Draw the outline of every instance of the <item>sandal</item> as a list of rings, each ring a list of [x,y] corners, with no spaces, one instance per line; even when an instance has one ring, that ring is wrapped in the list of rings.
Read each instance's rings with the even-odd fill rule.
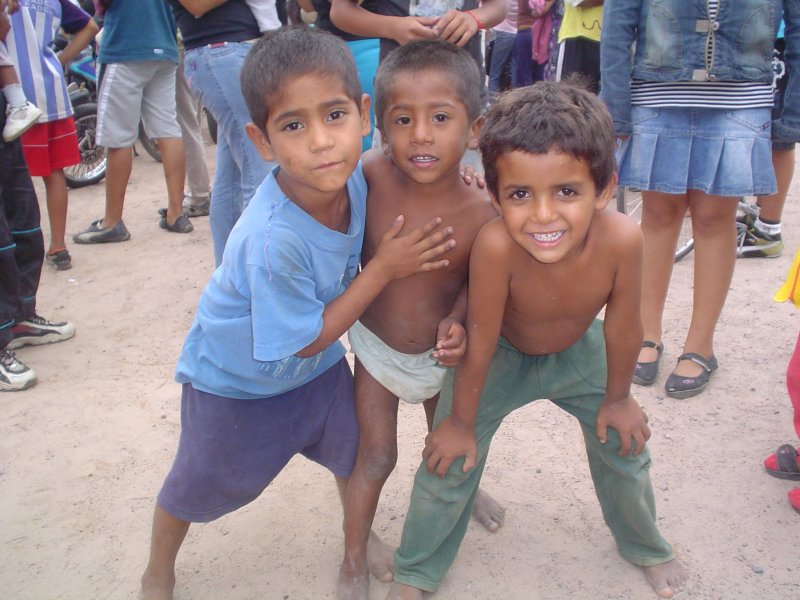
[[[773,476],[781,479],[794,480],[800,480],[800,469],[798,452],[795,447],[789,444],[784,444],[779,446],[775,453],[768,456],[763,462],[765,468],[768,473]]]
[[[177,233],[188,233],[193,231],[193,226],[187,217],[182,213],[171,225],[167,221],[167,208],[162,208],[157,211],[161,217],[159,223],[160,228]]]
[[[633,383],[641,386],[648,386],[653,384],[657,376],[659,368],[659,364],[663,351],[664,347],[662,343],[657,343],[649,340],[645,340],[641,343],[643,348],[653,348],[657,350],[657,357],[655,361],[645,362],[636,362],[635,371],[632,380]]]
[[[47,263],[53,266],[57,270],[67,270],[71,268],[71,257],[69,253],[65,248],[64,250],[59,250],[52,253],[47,253],[45,257]]]
[[[683,376],[672,373],[669,377],[665,385],[665,390],[668,396],[678,399],[686,399],[700,394],[708,385],[711,375],[718,367],[718,363],[715,357],[706,358],[696,353],[688,352],[679,356],[677,362],[684,360],[689,360],[696,363],[703,368],[703,372],[699,375],[694,377]]]
[[[800,488],[796,488],[788,492],[788,498],[791,506],[796,512],[800,513]]]

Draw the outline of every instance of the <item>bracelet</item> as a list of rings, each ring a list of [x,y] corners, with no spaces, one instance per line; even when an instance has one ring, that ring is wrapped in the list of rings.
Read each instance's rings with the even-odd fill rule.
[[[483,30],[486,29],[486,28],[482,21],[470,10],[468,11],[464,11],[465,13],[469,15],[474,19],[477,24],[479,30]]]

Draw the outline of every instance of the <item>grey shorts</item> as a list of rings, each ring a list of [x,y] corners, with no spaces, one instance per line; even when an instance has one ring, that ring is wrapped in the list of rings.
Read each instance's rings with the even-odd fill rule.
[[[111,148],[131,147],[137,138],[139,121],[143,120],[148,136],[152,138],[181,138],[182,134],[177,118],[175,99],[175,81],[177,64],[169,61],[159,60],[104,64],[98,97],[97,144]]]
[[[239,400],[218,396],[197,390],[189,384],[184,384],[181,407],[181,436],[173,465],[158,496],[158,505],[176,518],[191,522],[208,522],[237,509],[256,499],[295,454],[301,454],[325,467],[337,477],[348,478],[354,465],[358,444],[358,431],[354,403],[352,376],[347,360],[343,359],[310,382],[280,395],[256,400]]]

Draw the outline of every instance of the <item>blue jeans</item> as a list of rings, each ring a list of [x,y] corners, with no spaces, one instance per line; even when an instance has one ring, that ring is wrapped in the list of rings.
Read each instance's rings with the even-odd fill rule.
[[[218,123],[218,133],[216,155],[216,165],[210,209],[210,226],[214,248],[215,264],[220,265],[226,242],[231,230],[261,182],[275,165],[263,159],[247,136],[244,126],[251,120],[241,90],[239,79],[240,69],[252,43],[229,43],[217,48],[202,47],[189,50],[185,55],[184,73],[189,87],[202,106],[209,110]]]
[[[506,67],[512,60],[512,52],[514,45],[516,34],[507,32],[496,31],[496,36],[493,42],[491,61],[489,68],[489,75],[488,88],[490,94],[498,94],[501,90],[501,84],[503,73]]]

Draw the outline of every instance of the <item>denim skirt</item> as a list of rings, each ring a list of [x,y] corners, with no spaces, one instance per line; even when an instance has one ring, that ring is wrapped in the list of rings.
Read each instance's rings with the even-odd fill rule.
[[[617,163],[621,185],[649,191],[682,194],[692,189],[719,196],[748,196],[772,194],[778,190],[771,160],[771,116],[769,108],[730,109],[689,108],[659,108],[632,106],[633,134],[617,148]]]

